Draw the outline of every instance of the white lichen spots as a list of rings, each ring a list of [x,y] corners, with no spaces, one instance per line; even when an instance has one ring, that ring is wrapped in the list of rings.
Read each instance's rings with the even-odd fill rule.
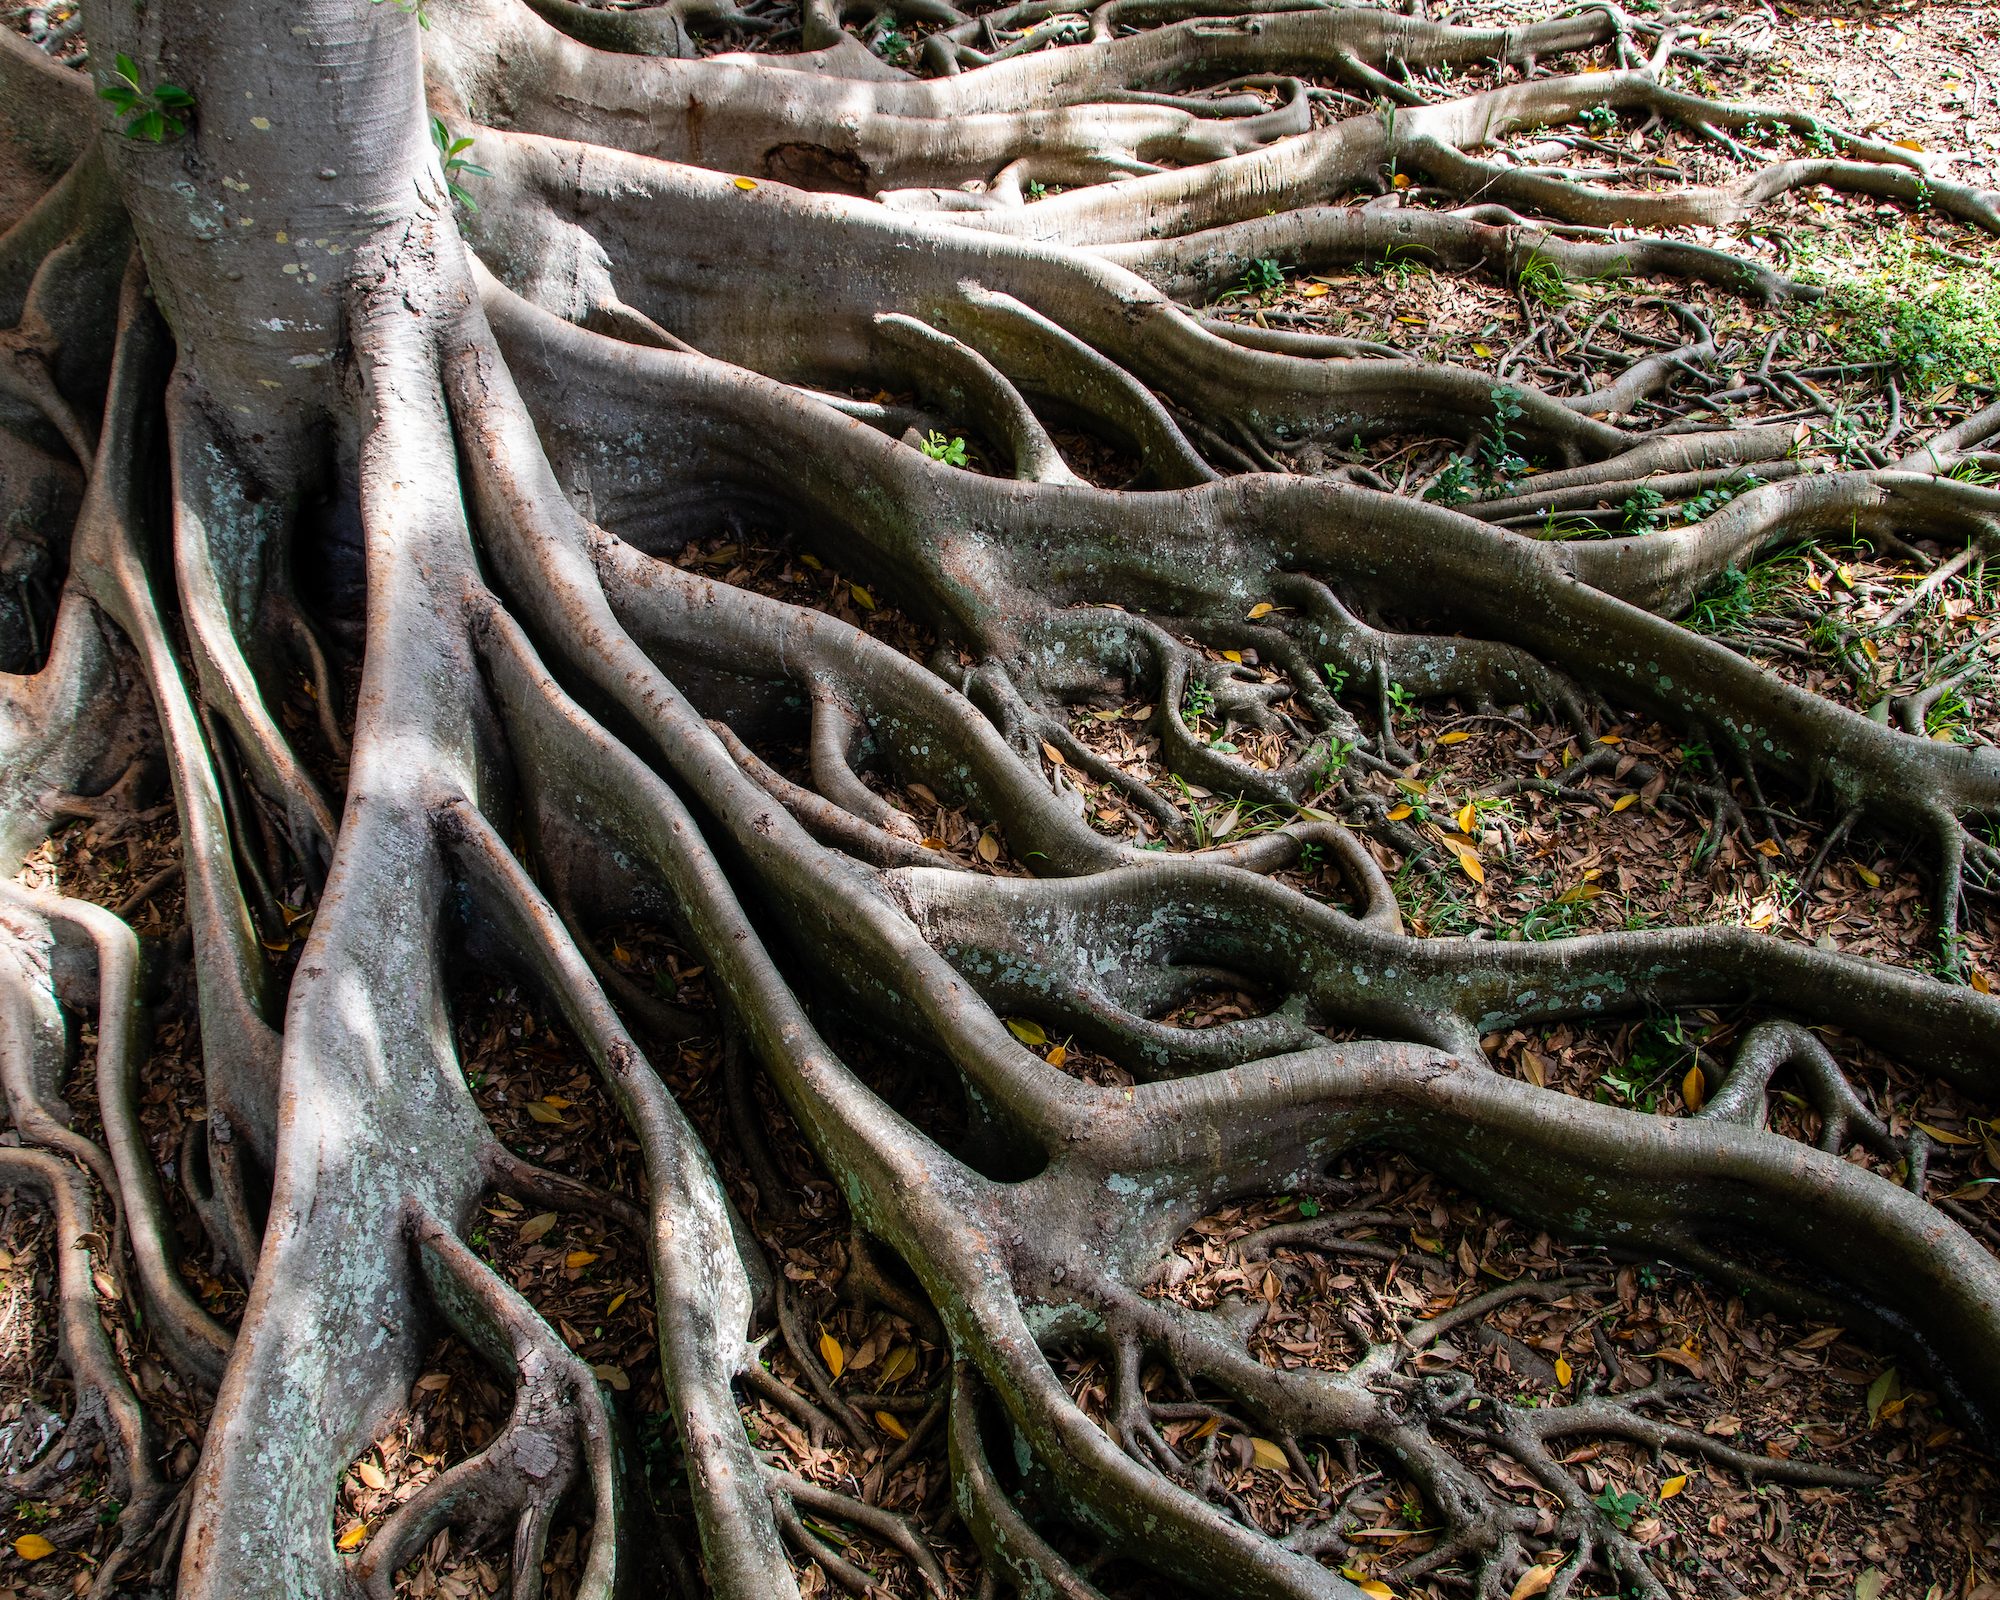
[[[1123,1196],[1130,1196],[1138,1193],[1140,1186],[1137,1180],[1128,1175],[1120,1173],[1112,1173],[1105,1178],[1105,1187],[1113,1193]]]

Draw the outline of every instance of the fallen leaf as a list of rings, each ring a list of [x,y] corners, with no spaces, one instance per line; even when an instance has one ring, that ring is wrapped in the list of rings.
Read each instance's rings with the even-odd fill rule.
[[[1931,1138],[1943,1144],[1958,1146],[1971,1146],[1977,1143],[1976,1139],[1958,1133],[1950,1132],[1928,1123],[1918,1121],[1913,1124]]]
[[[1614,802],[1611,809],[1614,813],[1621,812],[1637,803],[1639,796],[1635,793],[1628,793],[1618,797]]]
[[[1471,348],[1474,355],[1483,359],[1491,358],[1493,352],[1490,347],[1482,343],[1474,343]]]
[[[533,1217],[523,1223],[519,1231],[519,1237],[523,1242],[531,1243],[543,1237],[554,1227],[558,1219],[554,1212],[544,1212]]]
[[[1028,1046],[1037,1047],[1047,1043],[1047,1036],[1042,1027],[1031,1019],[1019,1018],[1007,1018],[1006,1026],[1016,1039]]]
[[[1442,746],[1459,744],[1468,741],[1472,735],[1466,730],[1453,730],[1440,736],[1437,742]]]
[[[737,189],[748,192],[756,189],[757,185],[755,181],[747,177],[739,176],[732,181]]]
[[[1775,840],[1765,839],[1757,843],[1754,847],[1759,853],[1769,858],[1777,858],[1782,852],[1782,848]]]
[[[592,1366],[593,1375],[610,1386],[615,1392],[628,1392],[631,1386],[629,1376],[620,1368],[606,1363]]]
[[[1879,1600],[1886,1590],[1888,1579],[1887,1572],[1878,1568],[1869,1568],[1857,1578],[1854,1592],[1856,1600]]]
[[[1392,821],[1404,820],[1413,814],[1413,808],[1405,803],[1392,809],[1387,814],[1387,820]]]
[[[1533,1596],[1541,1595],[1552,1585],[1558,1568],[1537,1564],[1526,1569],[1510,1592],[1510,1600],[1529,1600]]]
[[[1869,867],[1856,863],[1853,867],[1857,877],[1867,886],[1871,888],[1879,888],[1881,884],[1881,877]]]
[[[1657,1498],[1661,1501],[1668,1500],[1682,1493],[1690,1480],[1686,1474],[1680,1474],[1664,1480],[1657,1491]]]
[[[1469,837],[1474,835],[1477,820],[1476,807],[1472,802],[1467,802],[1456,815],[1455,820],[1458,830]]]
[[[1877,1421],[1884,1409],[1896,1396],[1900,1389],[1900,1380],[1896,1369],[1892,1366],[1884,1370],[1870,1385],[1866,1395],[1867,1414],[1871,1426]]]
[[[846,1353],[839,1340],[829,1332],[822,1330],[818,1342],[818,1349],[833,1378],[837,1380],[841,1376],[846,1364]]]
[[[1045,1058],[1050,1065],[1059,1069],[1063,1067],[1067,1060],[1067,1050],[1061,1045],[1056,1045],[1049,1050]]]
[[[579,1249],[569,1252],[565,1258],[565,1267],[573,1270],[579,1269],[590,1264],[598,1259],[598,1254],[592,1251]]]
[[[1324,296],[1330,292],[1328,286],[1320,283],[1309,283],[1302,288],[1301,295],[1306,298],[1314,298]]]
[[[362,1460],[356,1464],[355,1471],[361,1482],[370,1489],[381,1490],[387,1488],[388,1478],[379,1465],[370,1460]]]
[[[532,1100],[527,1103],[526,1109],[531,1119],[542,1124],[561,1125],[565,1122],[560,1110],[545,1100]]]
[[[46,1558],[56,1552],[56,1547],[42,1535],[35,1533],[26,1533],[14,1540],[14,1550],[23,1561],[33,1562]]]
[[[976,846],[976,851],[980,858],[989,864],[997,862],[1001,852],[998,838],[991,831],[981,834]]]
[[[1566,1387],[1570,1384],[1573,1374],[1573,1369],[1564,1357],[1558,1356],[1554,1363],[1554,1372],[1559,1386]]]
[[[1232,649],[1220,651],[1222,658],[1235,664],[1242,664],[1243,658],[1241,651]]]
[[[1251,608],[1247,614],[1247,619],[1255,621],[1269,615],[1276,609],[1272,603],[1266,602],[1259,602]]]
[[[850,582],[848,587],[856,604],[867,610],[876,610],[876,602],[870,591],[861,585]]]
[[[354,1522],[341,1532],[336,1541],[336,1549],[343,1553],[352,1552],[365,1542],[368,1536],[368,1528],[364,1522]]]
[[[1706,1087],[1705,1076],[1700,1065],[1696,1063],[1689,1068],[1681,1083],[1682,1097],[1690,1112],[1699,1112],[1705,1103]]]
[[[899,1440],[907,1440],[909,1436],[908,1430],[898,1418],[885,1410],[877,1410],[874,1414],[874,1419],[882,1431]]]
[[[1041,746],[1043,753],[1050,763],[1058,767],[1066,766],[1066,762],[1062,752],[1050,743],[1043,742]]]
[[[1989,994],[1993,992],[1990,980],[1977,968],[1968,970],[1968,981],[1971,988],[1980,993]]]
[[[1921,141],[1911,138],[1902,138],[1892,141],[1894,147],[1922,154],[1926,148]]]
[[[911,1375],[916,1367],[916,1356],[911,1346],[903,1345],[893,1348],[885,1359],[879,1381],[888,1385]]]
[[[1274,1443],[1260,1437],[1253,1437],[1250,1441],[1254,1466],[1261,1469],[1280,1472],[1289,1471],[1290,1463],[1282,1450]]]

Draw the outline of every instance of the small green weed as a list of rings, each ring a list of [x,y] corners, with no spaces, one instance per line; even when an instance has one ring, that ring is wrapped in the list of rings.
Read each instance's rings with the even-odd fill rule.
[[[177,85],[162,82],[150,90],[142,86],[139,67],[130,55],[116,54],[110,82],[99,88],[98,95],[127,118],[122,132],[134,141],[158,144],[186,134],[196,103],[194,95]]]

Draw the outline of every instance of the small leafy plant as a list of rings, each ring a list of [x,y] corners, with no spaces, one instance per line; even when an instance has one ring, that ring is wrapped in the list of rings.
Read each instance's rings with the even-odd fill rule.
[[[1244,293],[1260,293],[1281,290],[1285,282],[1283,269],[1274,258],[1257,258],[1244,269],[1241,280],[1241,287]]]
[[[1645,1502],[1637,1492],[1619,1491],[1608,1487],[1595,1498],[1592,1504],[1606,1515],[1620,1531],[1629,1531]]]
[[[920,447],[924,455],[931,459],[956,467],[965,468],[968,464],[966,441],[961,437],[948,438],[939,431],[932,430],[927,435]]]
[[[374,4],[391,4],[397,9],[415,17],[421,27],[427,29],[431,26],[431,21],[427,8],[428,0],[370,0]]]
[[[150,90],[143,87],[139,67],[131,56],[121,53],[115,56],[111,82],[100,88],[98,94],[127,119],[122,132],[135,141],[158,144],[185,134],[196,102],[192,93],[172,83],[160,83]]]
[[[1617,125],[1617,115],[1608,104],[1601,103],[1584,110],[1579,119],[1590,132],[1600,137],[1609,134]]]
[[[448,190],[454,201],[470,212],[478,211],[478,204],[457,180],[461,177],[491,177],[491,172],[473,162],[464,154],[474,146],[474,140],[468,137],[454,138],[442,119],[434,116],[431,120],[432,137],[438,151]]]

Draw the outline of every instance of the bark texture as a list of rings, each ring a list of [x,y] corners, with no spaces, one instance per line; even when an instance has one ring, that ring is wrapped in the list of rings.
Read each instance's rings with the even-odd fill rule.
[[[559,0],[232,0],[139,7],[93,0],[86,25],[98,84],[118,54],[195,99],[183,133],[145,143],[75,76],[0,33],[0,510],[0,845],[10,870],[61,821],[172,792],[192,942],[161,952],[95,905],[0,885],[0,1074],[15,1135],[0,1180],[45,1195],[65,1244],[60,1317],[78,1435],[96,1428],[123,1489],[119,1547],[96,1591],[154,1572],[189,1600],[380,1595],[442,1528],[510,1551],[515,1595],[534,1596],[558,1507],[589,1507],[582,1594],[796,1595],[800,1561],[867,1590],[810,1519],[850,1517],[944,1582],[911,1525],[778,1469],[738,1414],[774,1329],[812,1366],[770,1265],[656,1066],[687,1024],[622,976],[602,929],[628,915],[662,925],[706,967],[735,1058],[778,1095],[850,1206],[886,1302],[934,1319],[952,1364],[925,1417],[948,1435],[955,1507],[994,1593],[1093,1596],[1079,1543],[1203,1596],[1353,1597],[1341,1505],[1270,1538],[1198,1458],[1167,1444],[1141,1365],[1287,1453],[1360,1440],[1419,1484],[1445,1537],[1398,1578],[1449,1571],[1480,1595],[1514,1594],[1546,1540],[1448,1445],[1477,1431],[1563,1500],[1563,1593],[1592,1573],[1655,1595],[1644,1553],[1559,1463],[1565,1433],[1670,1445],[1735,1471],[1814,1477],[1650,1416],[1643,1393],[1535,1413],[1421,1377],[1415,1356],[1460,1314],[1373,1343],[1345,1373],[1265,1366],[1234,1324],[1149,1293],[1176,1237],[1217,1205],[1312,1185],[1359,1145],[1389,1145],[1532,1223],[1688,1264],[1733,1287],[1821,1311],[1922,1363],[1976,1429],[2000,1422],[2000,1270],[1984,1242],[1923,1196],[1924,1136],[1891,1137],[1810,1030],[1834,1025],[1982,1098],[2000,1073],[2000,1003],[1951,978],[1955,930],[1995,882],[2000,756],[1815,697],[1671,620],[1720,572],[1817,532],[1856,528],[1992,548],[2000,493],[1953,471],[2000,435],[1999,408],[1910,457],[1811,471],[1789,427],[1629,426],[1640,401],[1717,353],[1702,331],[1580,403],[1370,346],[1212,320],[1194,308],[1263,262],[1305,270],[1408,253],[1490,274],[1648,272],[1778,300],[1804,291],[1766,267],[1637,230],[1740,220],[1788,188],[1827,184],[2000,227],[2000,197],[1945,181],[1914,152],[1788,110],[1703,101],[1664,82],[1692,30],[1607,4],[1501,31],[1365,5],[1118,0],[964,15],[945,0],[895,0],[881,15],[924,30],[920,74],[888,66],[809,0],[797,55],[695,56],[700,30],[746,18],[710,0],[607,11]],[[1353,779],[1402,767],[1390,697],[1552,712],[1587,748],[1604,696],[1687,730],[1731,777],[1932,849],[1942,978],[1714,926],[1523,943],[1413,937],[1364,837],[1432,849]],[[638,1142],[659,1344],[695,1548],[674,1550],[635,1481],[616,1397],[468,1241],[483,1196],[513,1191],[568,1210],[616,1204],[508,1153],[480,1113],[452,1042],[451,980],[468,962],[501,962],[561,1011]],[[1700,1113],[1679,1119],[1581,1102],[1495,1072],[1479,1041],[1508,1027],[1702,1005],[1762,1008]],[[346,1551],[330,1526],[337,1479],[402,1404],[437,1331],[455,1331],[514,1388],[505,1426]],[[176,1175],[250,1298],[236,1329],[220,1326],[184,1280],[134,1096],[162,970],[192,973],[208,1118]],[[1810,149],[1720,187],[1575,181],[1497,151],[1521,130],[1573,130],[1588,111],[1705,129],[1784,128]],[[752,523],[810,536],[938,641],[929,659],[674,559],[694,541]],[[1447,506],[1358,469],[1296,475],[1279,453],[1410,434],[1506,448],[1506,418],[1549,471]],[[170,1483],[97,1310],[89,1266],[121,1285],[214,1415],[193,1478]],[[1286,820],[1219,845],[1076,736],[1080,709],[1144,702],[1168,772]],[[1681,496],[1751,467],[1767,480],[1700,521],[1574,543],[1534,538],[1535,519],[1665,481]],[[859,1018],[966,1113],[947,1135],[829,1041]],[[914,784],[987,823],[997,872],[948,861],[885,793]],[[94,1018],[101,1142],[79,1132],[60,1096],[77,1019]],[[1195,1031],[1162,1019],[1218,977],[1271,994],[1266,1013]],[[1137,1081],[1105,1088],[1062,1071],[1005,1018],[1086,1043]],[[1050,1359],[1084,1349],[1118,1375],[1108,1427],[1081,1411]],[[1255,762],[1197,729],[1194,710],[1287,738],[1283,760]],[[1821,1117],[1818,1148],[1766,1126],[1773,1082],[1797,1086]],[[1062,771],[1117,786],[1140,829],[1094,825]],[[1488,66],[1490,85],[1454,99],[1419,92],[1417,73]],[[1116,488],[1086,482],[1079,433],[1129,464]],[[281,960],[291,881],[313,897],[303,952]],[[932,434],[971,433],[987,472],[934,458]],[[303,736],[275,708],[303,679],[322,714]],[[832,1391],[786,1401],[816,1425],[846,1425]],[[343,664],[360,670],[352,727],[337,715]]]

